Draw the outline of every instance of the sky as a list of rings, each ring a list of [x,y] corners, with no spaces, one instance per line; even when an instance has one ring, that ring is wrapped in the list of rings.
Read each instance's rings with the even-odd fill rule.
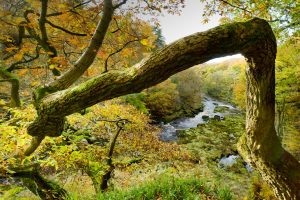
[[[202,14],[204,6],[199,0],[185,0],[186,4],[185,8],[183,8],[180,16],[176,15],[164,14],[164,17],[160,17],[159,20],[161,25],[162,33],[164,37],[167,44],[172,42],[185,36],[198,32],[202,32],[219,25],[220,16],[218,15],[211,17],[209,23],[205,24],[202,23]],[[238,54],[233,56],[228,56],[208,61],[209,63],[220,62],[231,58],[242,57]]]

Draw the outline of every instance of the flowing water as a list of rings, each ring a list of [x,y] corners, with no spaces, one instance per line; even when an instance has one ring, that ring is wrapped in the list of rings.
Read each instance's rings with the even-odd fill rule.
[[[193,117],[187,118],[181,118],[165,124],[161,123],[162,130],[160,134],[160,140],[167,142],[177,141],[177,130],[185,130],[196,127],[200,124],[207,123],[209,119],[216,118],[217,115],[219,119],[224,119],[225,116],[230,113],[239,111],[237,108],[230,104],[213,99],[209,97],[205,97],[203,100],[204,107],[202,112],[199,113]],[[219,161],[218,166],[221,168],[225,168],[233,165],[238,161],[236,160],[242,158],[238,155],[230,155],[222,157]],[[217,106],[227,107],[226,111],[222,113],[214,111]],[[253,170],[250,164],[245,162],[245,168],[250,172]]]
[[[175,141],[178,139],[176,134],[177,130],[186,130],[188,129],[197,127],[198,124],[202,124],[207,122],[206,118],[215,118],[213,117],[218,116],[222,119],[227,114],[231,111],[237,111],[238,109],[230,104],[215,100],[209,97],[205,97],[203,101],[204,106],[203,111],[198,113],[196,116],[189,118],[182,118],[178,119],[166,124],[162,123],[161,126],[162,130],[160,134],[160,139],[163,141],[168,142]],[[223,106],[228,108],[229,112],[222,113],[216,112],[214,111],[216,107],[217,106]]]

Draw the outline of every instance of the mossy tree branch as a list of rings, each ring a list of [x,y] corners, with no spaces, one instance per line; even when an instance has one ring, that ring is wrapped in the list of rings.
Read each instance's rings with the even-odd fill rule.
[[[48,180],[41,175],[38,170],[38,164],[33,164],[33,165],[17,167],[12,168],[8,171],[4,169],[1,169],[2,173],[0,177],[1,178],[20,178],[22,181],[24,186],[30,190],[33,193],[38,196],[42,199],[53,200],[60,200],[67,199],[68,195],[67,191],[62,188],[56,183]]]

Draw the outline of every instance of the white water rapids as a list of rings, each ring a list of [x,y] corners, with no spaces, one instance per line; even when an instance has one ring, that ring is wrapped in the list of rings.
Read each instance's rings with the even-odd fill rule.
[[[162,130],[160,134],[160,139],[165,142],[176,141],[177,139],[176,131],[179,130],[186,130],[188,129],[197,127],[198,124],[202,124],[208,122],[204,120],[203,121],[203,116],[209,116],[207,117],[212,118],[216,115],[220,116],[221,118],[228,113],[224,113],[214,112],[214,109],[218,106],[224,106],[229,108],[229,110],[238,110],[237,108],[227,103],[222,102],[217,100],[215,100],[209,97],[205,97],[203,101],[204,106],[203,111],[198,113],[196,116],[189,118],[182,118],[178,119],[166,124],[163,123],[161,124]]]

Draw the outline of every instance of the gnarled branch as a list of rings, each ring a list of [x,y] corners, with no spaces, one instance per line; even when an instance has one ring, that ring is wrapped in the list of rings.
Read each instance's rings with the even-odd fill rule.
[[[193,66],[207,61],[213,58],[241,53],[247,58],[248,65],[247,70],[247,133],[244,138],[244,154],[262,175],[264,179],[272,186],[277,197],[283,199],[300,199],[300,163],[282,148],[274,127],[275,101],[275,74],[276,40],[271,28],[265,20],[256,18],[242,23],[234,23],[220,26],[202,33],[197,33],[183,38],[161,49],[137,65],[121,71],[113,70],[92,79],[75,87],[57,92],[44,97],[39,103],[38,110],[38,117],[28,128],[28,133],[35,137],[60,135],[64,125],[64,116],[68,115],[105,100],[140,91],[163,81],[172,75]]]

